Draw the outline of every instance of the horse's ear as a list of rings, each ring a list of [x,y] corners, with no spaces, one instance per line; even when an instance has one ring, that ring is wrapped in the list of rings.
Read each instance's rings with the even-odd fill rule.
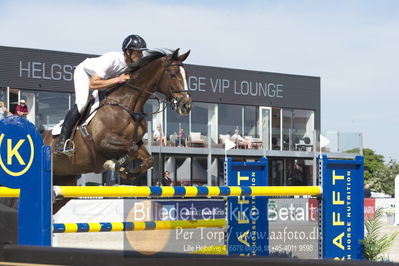
[[[183,62],[183,61],[187,60],[186,59],[189,55],[191,51],[190,49],[189,51],[184,54],[180,56],[179,57],[179,61]]]
[[[177,48],[173,53],[171,57],[172,60],[174,61],[178,61],[179,59],[178,55],[180,48]]]

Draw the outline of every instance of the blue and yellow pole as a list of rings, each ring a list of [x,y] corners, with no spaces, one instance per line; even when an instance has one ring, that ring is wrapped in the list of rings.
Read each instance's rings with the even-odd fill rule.
[[[67,233],[90,232],[105,232],[128,231],[160,230],[171,230],[179,228],[183,229],[196,228],[220,228],[226,226],[226,219],[213,219],[211,220],[186,220],[164,221],[147,221],[125,222],[117,222],[95,223],[58,223],[53,225],[53,233]]]
[[[225,186],[219,187],[215,186],[201,187],[197,186],[175,187],[160,187],[154,186],[146,187],[136,186],[106,187],[89,187],[67,186],[55,186],[54,189],[57,197],[60,198],[96,197],[214,197],[237,196],[274,196],[319,195],[322,193],[321,187],[315,186],[292,186],[288,187],[280,186],[273,187],[269,186],[261,186],[257,187],[245,186],[241,187],[235,186]]]

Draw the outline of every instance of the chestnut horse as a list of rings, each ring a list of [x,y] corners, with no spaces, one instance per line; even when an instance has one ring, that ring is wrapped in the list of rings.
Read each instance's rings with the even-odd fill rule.
[[[134,171],[126,172],[129,178],[134,178],[138,174],[142,174],[153,165],[153,160],[143,143],[142,139],[147,130],[147,123],[144,117],[143,106],[152,94],[156,91],[164,95],[166,100],[178,114],[186,115],[190,112],[192,101],[188,93],[187,78],[182,63],[188,56],[190,51],[182,55],[178,56],[179,48],[171,54],[158,51],[152,51],[137,64],[129,66],[125,73],[130,73],[130,79],[117,87],[105,92],[105,98],[100,101],[100,105],[94,117],[87,126],[87,130],[93,139],[94,145],[88,145],[83,139],[81,131],[77,130],[72,138],[75,144],[75,151],[71,157],[61,154],[53,154],[53,184],[61,186],[75,186],[78,175],[91,172],[100,173],[117,165],[116,170],[128,168],[128,163],[139,160],[141,164]],[[53,146],[57,139],[53,137],[50,131],[46,131],[42,134],[45,145]],[[54,213],[58,211],[68,200],[58,200],[54,205]]]

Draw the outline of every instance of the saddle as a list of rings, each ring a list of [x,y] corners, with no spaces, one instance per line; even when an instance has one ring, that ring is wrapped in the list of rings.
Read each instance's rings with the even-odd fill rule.
[[[82,137],[88,148],[91,154],[93,160],[93,164],[98,159],[96,158],[95,145],[93,138],[87,129],[87,125],[89,124],[91,120],[94,116],[100,105],[100,103],[106,96],[107,91],[98,91],[98,90],[90,94],[85,108],[78,121],[74,127],[69,141],[72,142],[73,148],[74,146],[73,139],[75,134],[77,130],[80,130]],[[74,154],[74,147],[73,152]]]
[[[99,90],[94,91],[89,97],[85,108],[78,121],[74,127],[71,135],[68,141],[72,147],[71,149],[64,152],[67,156],[73,156],[75,149],[75,145],[73,141],[74,136],[77,130],[81,131],[81,135],[89,150],[93,160],[93,165],[96,161],[96,150],[94,141],[87,128],[88,125],[93,118],[96,113],[98,109],[105,105],[117,106],[125,110],[136,123],[133,134],[137,136],[138,132],[139,124],[144,117],[145,117],[145,113],[141,112],[136,113],[128,109],[127,107],[116,102],[109,101],[105,98],[113,91],[120,86],[116,86],[109,89],[99,91]],[[124,171],[131,173],[136,173],[140,167],[134,164],[129,164],[127,154],[121,157],[116,161],[119,172]],[[143,144],[141,140],[135,144],[140,145]]]
[[[95,162],[96,159],[94,142],[87,129],[87,126],[91,120],[94,116],[98,108],[100,100],[105,97],[103,93],[98,93],[101,91],[96,91],[92,94],[90,94],[85,108],[83,112],[80,116],[77,122],[74,126],[72,130],[70,138],[65,142],[63,154],[69,157],[73,156],[75,152],[75,144],[73,140],[76,133],[76,130],[80,130],[82,134],[83,139],[88,147],[92,156]],[[60,133],[64,121],[62,121],[54,127],[52,133],[53,137],[56,138]]]
[[[97,111],[98,107],[96,107],[92,110],[93,105],[96,103],[96,95],[90,94],[87,101],[86,106],[83,112],[74,129],[74,131],[81,125],[85,123],[86,124],[87,124],[91,121],[85,121],[89,119],[89,117]],[[98,91],[98,103],[100,103],[105,97],[105,96],[104,92]]]

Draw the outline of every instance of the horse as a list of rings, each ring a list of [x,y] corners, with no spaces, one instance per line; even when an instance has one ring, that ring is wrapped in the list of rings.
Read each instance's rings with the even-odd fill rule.
[[[62,154],[53,154],[53,184],[61,186],[76,186],[78,175],[91,172],[100,173],[108,169],[123,170],[127,178],[134,179],[139,175],[146,172],[153,164],[153,160],[143,143],[142,139],[147,130],[147,124],[143,107],[147,100],[157,91],[164,96],[166,101],[179,115],[188,115],[192,106],[192,100],[188,92],[188,87],[186,73],[182,62],[188,57],[190,51],[179,56],[179,48],[172,52],[162,51],[151,51],[137,63],[129,66],[125,72],[130,75],[130,79],[120,85],[110,89],[104,92],[105,96],[101,101],[95,115],[87,126],[87,130],[92,140],[88,142],[84,140],[85,133],[80,130],[75,131],[71,138],[75,144],[75,151],[72,156],[66,156]],[[53,150],[58,137],[53,137],[51,131],[46,131],[41,134],[45,145],[51,146]],[[54,214],[69,200],[63,199],[56,202],[53,207]],[[136,160],[140,162],[139,166],[129,172],[128,164]]]

